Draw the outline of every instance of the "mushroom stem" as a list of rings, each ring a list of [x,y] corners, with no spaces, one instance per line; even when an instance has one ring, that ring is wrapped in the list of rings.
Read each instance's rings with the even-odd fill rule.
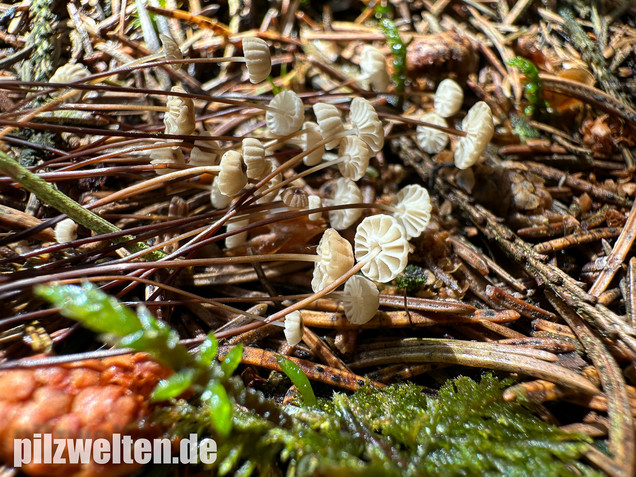
[[[296,311],[331,293],[348,280],[352,276],[359,272],[365,265],[376,257],[381,251],[379,248],[368,255],[365,259],[360,261],[350,269],[330,284],[318,292],[311,295],[306,298],[279,311],[269,316],[265,321],[265,323],[270,323],[280,319],[291,312]]]

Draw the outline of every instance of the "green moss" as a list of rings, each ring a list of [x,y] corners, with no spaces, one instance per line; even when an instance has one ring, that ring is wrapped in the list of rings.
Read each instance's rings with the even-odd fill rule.
[[[416,292],[419,288],[427,283],[429,275],[425,269],[416,265],[409,264],[399,276],[394,279],[394,284],[398,290],[406,290],[407,293],[411,293]]]

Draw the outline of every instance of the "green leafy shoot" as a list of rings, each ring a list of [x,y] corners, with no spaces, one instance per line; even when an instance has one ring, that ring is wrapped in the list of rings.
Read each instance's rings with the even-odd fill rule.
[[[276,358],[278,363],[282,370],[292,382],[301,394],[303,404],[306,406],[316,406],[317,400],[309,380],[305,374],[297,364],[283,356],[277,356]]]
[[[408,293],[412,293],[418,291],[420,287],[426,284],[429,279],[429,273],[424,268],[412,264],[408,264],[399,276],[394,279],[394,284],[398,290],[404,290]]]
[[[396,92],[404,92],[406,80],[406,47],[395,24],[389,19],[385,17],[386,12],[382,9],[376,8],[376,16],[379,20],[379,27],[386,38],[387,42],[391,49],[393,60],[394,73],[392,74]],[[398,96],[398,107],[403,103],[403,96]]]
[[[159,382],[151,395],[151,401],[164,401],[176,398],[189,390],[201,396],[201,400],[209,404],[210,412],[214,414],[213,423],[217,432],[225,437],[231,430],[232,424],[233,394],[237,392],[229,380],[241,361],[243,349],[242,345],[230,349],[221,364],[217,361],[218,343],[213,333],[207,336],[201,345],[196,355],[189,353],[186,347],[179,343],[179,335],[166,324],[158,320],[144,307],[140,307],[137,314],[90,283],[84,283],[81,287],[73,285],[54,285],[37,287],[35,293],[60,308],[60,314],[81,323],[88,328],[103,335],[106,340],[118,346],[147,353],[174,370],[175,374]]]
[[[524,109],[524,113],[529,116],[533,116],[537,114],[545,114],[547,106],[546,102],[543,98],[542,82],[539,76],[539,72],[536,66],[530,61],[522,57],[515,57],[507,62],[508,65],[518,68],[525,77],[525,84],[524,93],[529,105]]]

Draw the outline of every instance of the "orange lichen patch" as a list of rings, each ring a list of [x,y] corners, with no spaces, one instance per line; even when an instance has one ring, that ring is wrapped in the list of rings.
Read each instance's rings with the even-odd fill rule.
[[[36,433],[51,433],[53,438],[108,438],[116,432],[134,438],[145,437],[149,438],[157,436],[157,429],[140,424],[150,413],[149,396],[157,383],[171,374],[171,370],[153,361],[145,353],[101,359],[96,359],[28,369],[20,369],[0,371],[0,461],[12,465],[14,455],[14,438],[29,439]],[[83,464],[26,464],[20,469],[28,475],[41,476],[88,477],[100,475],[116,476],[129,474],[138,464],[120,465],[107,464],[101,465],[91,461]]]

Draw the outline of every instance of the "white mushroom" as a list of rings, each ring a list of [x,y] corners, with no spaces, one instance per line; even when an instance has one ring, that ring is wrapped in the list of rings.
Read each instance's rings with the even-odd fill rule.
[[[330,199],[324,199],[324,204],[328,206],[342,205],[346,205],[354,203],[359,203],[363,201],[362,194],[360,190],[352,180],[347,178],[338,178],[332,186],[332,193]],[[337,230],[343,230],[354,224],[358,220],[362,214],[362,209],[358,208],[346,208],[342,209],[334,210],[329,211],[329,220],[332,227]]]
[[[284,136],[289,135],[299,130],[303,123],[304,119],[304,106],[301,99],[291,89],[278,93],[269,104],[269,108],[266,113],[266,122],[269,129],[275,136]]]
[[[192,149],[189,160],[189,165],[197,167],[200,166],[212,166],[217,165],[217,161],[220,149],[220,145],[218,141],[196,140]],[[211,137],[212,135],[209,131],[205,131],[199,136]]]
[[[418,143],[426,153],[430,154],[437,154],[445,148],[449,139],[448,134],[442,131],[422,125],[418,125],[416,129],[417,133],[416,137]],[[435,112],[428,112],[419,117],[419,120],[440,126],[448,126],[444,118]]]
[[[387,69],[385,55],[378,49],[370,45],[365,45],[362,50],[360,58],[360,68],[364,75],[368,80],[372,88],[377,91],[386,91],[390,82],[390,78]]]
[[[247,240],[248,232],[244,231],[229,236],[225,238],[225,244],[227,248],[234,248],[239,246],[243,244]],[[226,227],[227,233],[232,232],[248,225],[250,221],[248,217],[247,219],[236,220],[228,223]]]
[[[61,221],[56,225],[54,230],[55,234],[56,241],[59,243],[65,243],[73,241],[77,238],[77,234],[78,224],[71,219],[67,218]]]
[[[370,280],[360,275],[354,275],[348,279],[344,286],[343,305],[345,315],[349,321],[354,324],[365,324],[373,318],[379,309],[379,292],[376,285]]]
[[[215,176],[212,182],[210,192],[210,199],[212,206],[218,209],[223,209],[229,206],[232,201],[232,198],[225,195],[220,192],[218,186],[218,176]]]
[[[56,69],[56,70],[50,78],[48,83],[71,83],[77,81],[90,75],[89,70],[84,65],[77,63],[73,64],[67,63]],[[67,98],[67,101],[71,102],[79,100],[85,92],[79,90],[77,93]]]
[[[403,271],[407,264],[409,246],[405,230],[394,217],[382,214],[367,217],[358,225],[354,239],[355,247],[355,256],[358,261],[365,263],[361,270],[364,275],[373,280],[386,283],[392,280]]]
[[[447,118],[456,114],[461,108],[463,101],[463,91],[460,85],[451,79],[447,78],[440,82],[434,96],[434,109],[442,117]]]
[[[394,211],[393,215],[401,223],[405,230],[407,239],[409,240],[414,237],[419,237],[426,228],[430,220],[432,206],[428,192],[425,188],[417,184],[411,184],[400,190],[395,196],[392,202],[391,206]]]
[[[165,59],[169,61],[174,60],[179,60],[183,59],[183,55],[177,43],[170,36],[163,34],[159,34],[163,46],[163,50]],[[178,63],[176,64],[171,64],[169,65],[173,70],[178,71],[182,67],[182,63]]]
[[[281,193],[281,197],[285,205],[289,207],[295,208],[299,208],[303,209],[308,207],[308,196],[306,191],[300,187],[288,187]]]
[[[311,285],[314,292],[320,291],[353,267],[354,262],[353,251],[350,243],[339,235],[337,231],[332,228],[325,230],[316,250],[319,259],[315,264]]]
[[[330,138],[335,138],[326,143],[326,149],[334,149],[340,144],[345,128],[339,110],[333,105],[321,102],[313,104],[313,110],[316,117],[322,138],[326,140]]]
[[[359,137],[364,141],[374,154],[377,154],[382,148],[384,144],[384,130],[373,105],[367,100],[363,98],[357,97],[352,100],[350,107],[350,120]]]
[[[347,136],[342,139],[338,153],[338,155],[342,160],[338,165],[340,171],[343,176],[352,180],[357,181],[363,177],[368,167],[371,154],[371,150],[367,146],[358,136]]]
[[[304,331],[304,328],[302,318],[300,311],[293,311],[285,316],[284,329],[284,333],[287,343],[291,346],[295,346],[301,342]]]
[[[242,39],[243,52],[250,82],[256,84],[266,80],[271,71],[271,57],[268,44],[263,39],[252,37]]]
[[[277,173],[262,187],[262,191],[269,189],[276,186],[282,182],[282,173]],[[277,188],[255,201],[259,204],[265,203],[269,203],[275,200],[280,190]],[[266,159],[267,169],[264,175],[268,175],[272,172],[279,167],[278,162],[273,158]]]
[[[305,121],[303,128],[303,133],[300,137],[300,145],[303,151],[307,152],[323,140],[318,124],[310,121]],[[313,166],[320,163],[324,154],[325,150],[324,146],[323,146],[306,155],[303,159],[304,164],[308,166]]]
[[[180,147],[165,147],[167,148],[153,149],[150,154],[151,164],[154,165],[165,165],[169,167],[165,168],[156,168],[155,171],[158,175],[162,175],[167,174],[179,169],[180,167],[173,168],[170,166],[185,166],[185,159],[182,151]]]
[[[259,139],[253,138],[243,138],[242,143],[243,159],[247,168],[246,172],[248,179],[261,179],[267,172],[268,168],[268,164],[265,158],[265,150],[263,145]]]
[[[167,103],[168,112],[165,113],[164,118],[165,130],[166,134],[183,135],[189,135],[193,133],[195,129],[195,115],[194,104],[191,98],[176,96],[170,96]],[[186,93],[186,91],[179,85],[172,87],[171,92]]]
[[[480,101],[475,104],[468,112],[462,123],[462,127],[468,135],[460,138],[457,144],[454,156],[454,162],[456,167],[460,169],[466,169],[477,163],[492,138],[494,131],[494,126],[492,114],[490,107],[484,102]]]
[[[322,205],[320,196],[316,195],[308,195],[308,202],[307,209],[313,209],[320,208]],[[322,212],[316,212],[308,214],[308,219],[313,222],[320,220],[322,216]]]
[[[231,197],[239,193],[244,188],[247,183],[247,177],[243,171],[242,164],[241,154],[233,149],[223,154],[220,163],[220,170],[217,183],[219,191],[224,195]]]

